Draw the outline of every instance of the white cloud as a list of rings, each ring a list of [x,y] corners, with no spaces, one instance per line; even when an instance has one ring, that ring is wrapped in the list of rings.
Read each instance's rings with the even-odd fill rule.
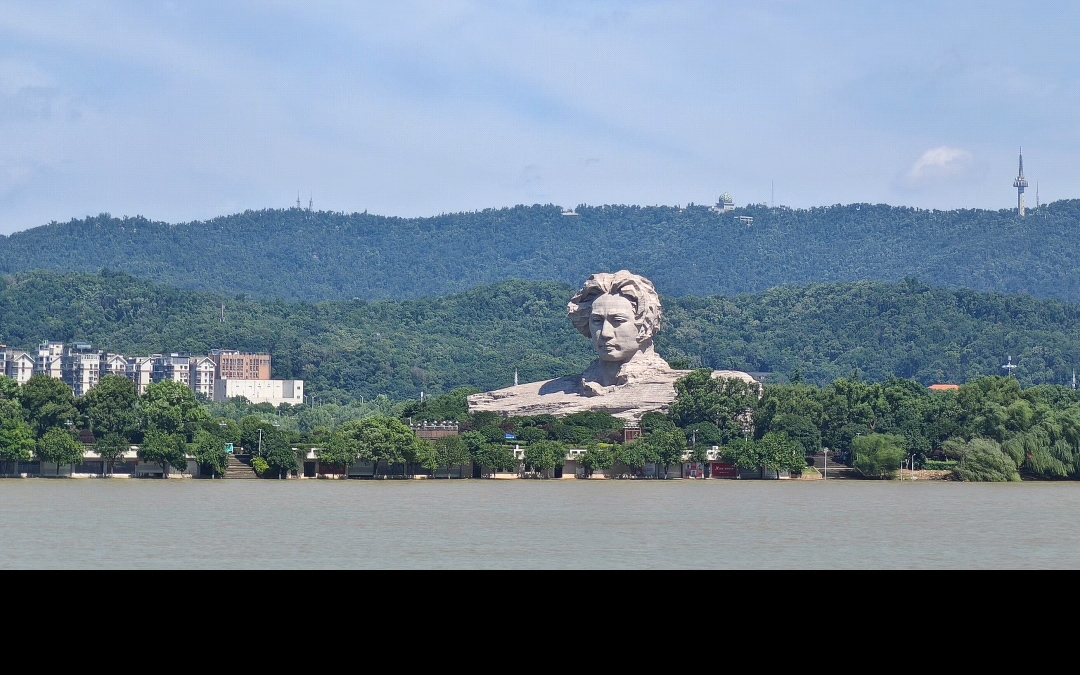
[[[910,187],[917,187],[933,180],[938,180],[970,174],[975,166],[973,154],[963,149],[945,146],[941,146],[925,151],[912,166],[907,175],[907,182]]]

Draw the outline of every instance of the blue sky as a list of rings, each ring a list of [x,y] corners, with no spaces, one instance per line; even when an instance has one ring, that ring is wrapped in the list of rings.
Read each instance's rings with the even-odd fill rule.
[[[464,0],[372,2],[28,2],[5,0],[0,8],[0,233],[102,212],[183,221],[294,203],[298,191],[317,208],[410,216],[520,204],[710,204],[725,190],[739,203],[770,201],[770,181],[775,181],[775,202],[797,207],[851,202],[882,202],[935,208],[1004,207],[1013,203],[1017,147],[1024,145],[1027,176],[1045,200],[1080,197],[1080,3],[871,3],[636,1],[610,2],[475,2]]]

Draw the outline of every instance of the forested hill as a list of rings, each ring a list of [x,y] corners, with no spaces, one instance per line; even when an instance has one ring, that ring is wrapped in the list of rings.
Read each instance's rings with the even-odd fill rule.
[[[899,281],[910,276],[938,286],[1035,295],[1080,301],[1080,200],[1054,202],[1019,220],[1013,211],[934,211],[866,204],[798,210],[751,207],[720,215],[704,207],[578,207],[578,216],[564,216],[553,206],[522,207],[412,219],[308,211],[299,209],[252,211],[208,221],[177,225],[103,216],[44,226],[0,238],[0,274],[34,270],[93,272],[109,267],[186,289],[296,300],[362,299],[371,300],[443,295],[510,279],[546,280],[578,285],[589,273],[624,268],[649,276],[663,293],[676,296],[757,292],[780,285],[870,280]],[[754,218],[749,226],[737,220],[740,215]]]
[[[175,351],[202,353],[215,346],[272,352],[274,376],[305,378],[309,391],[331,400],[388,393],[397,399],[444,392],[461,385],[487,389],[510,385],[516,368],[525,382],[579,372],[593,358],[589,343],[565,320],[565,305],[574,287],[550,282],[509,281],[439,298],[381,302],[341,301],[320,303],[244,300],[171,288],[115,273],[84,276],[38,272],[0,279],[0,342],[28,349],[43,340],[88,340],[98,348],[134,355]],[[660,355],[692,365],[778,373],[772,381],[782,381],[796,370],[807,380],[823,383],[858,371],[866,380],[882,380],[893,374],[923,382],[964,382],[979,376],[997,374],[1008,355],[1020,365],[1015,374],[1026,384],[1066,383],[1080,360],[1080,305],[1015,296],[946,290],[908,281],[893,285],[869,282],[776,288],[763,293],[734,296],[665,298],[665,328],[658,341]],[[221,304],[225,304],[226,324],[220,322]]]

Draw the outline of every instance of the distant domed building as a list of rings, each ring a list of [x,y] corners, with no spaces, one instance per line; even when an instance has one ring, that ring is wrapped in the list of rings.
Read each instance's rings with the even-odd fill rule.
[[[723,213],[735,210],[735,208],[732,196],[725,192],[719,198],[715,206],[711,207],[712,210],[718,213]]]

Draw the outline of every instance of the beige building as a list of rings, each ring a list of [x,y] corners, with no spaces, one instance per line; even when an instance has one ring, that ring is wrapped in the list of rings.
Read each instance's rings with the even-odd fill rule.
[[[190,358],[189,367],[190,387],[194,390],[196,394],[201,394],[210,400],[214,400],[214,396],[216,373],[216,366],[213,360],[207,356],[198,356]]]
[[[271,356],[266,353],[242,353],[236,350],[212,349],[209,356],[214,362],[217,368],[216,379],[256,380],[271,380]]]
[[[154,359],[160,357],[160,355],[140,357],[131,357],[126,359],[125,376],[135,382],[138,388],[138,395],[144,395],[147,387],[154,381],[152,380]]]
[[[126,376],[127,364],[127,360],[123,355],[108,353],[101,357],[100,370],[101,378],[110,375]]]
[[[35,367],[35,359],[30,353],[19,350],[9,349],[5,347],[2,351],[3,355],[3,369],[0,373],[14,380],[20,385],[24,384],[33,376]]]
[[[263,403],[270,403],[276,407],[284,403],[292,405],[302,405],[304,400],[303,387],[303,380],[261,380],[217,379],[214,386],[214,401],[224,402],[237,397],[242,397],[254,404]]]

